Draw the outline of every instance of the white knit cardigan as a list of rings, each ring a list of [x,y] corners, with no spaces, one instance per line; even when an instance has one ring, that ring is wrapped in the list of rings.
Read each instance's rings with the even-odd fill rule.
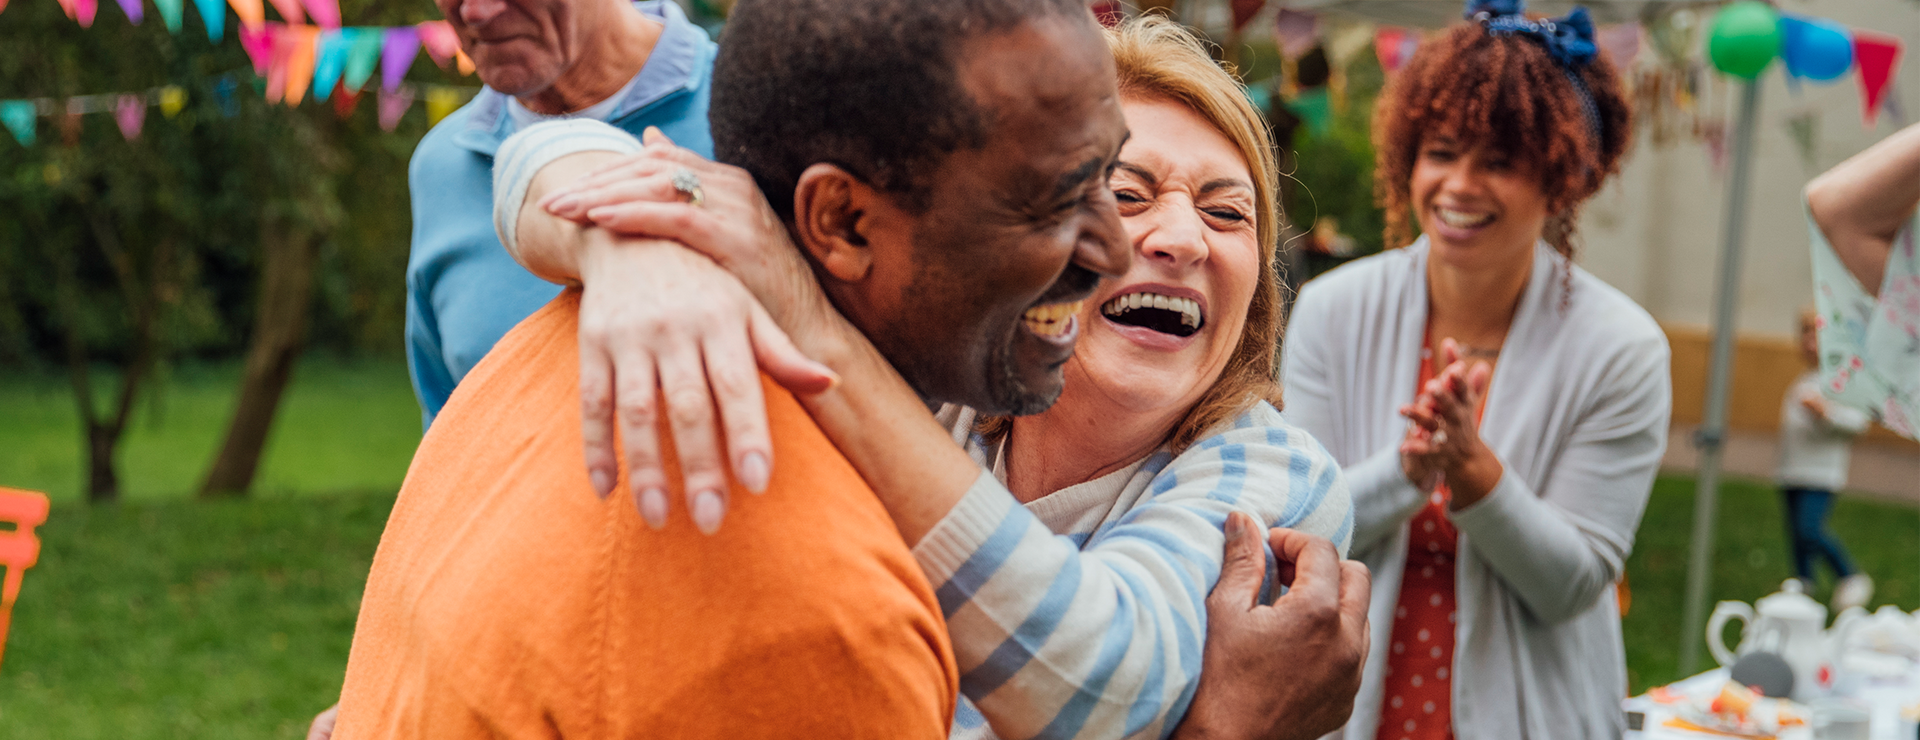
[[[1503,463],[1505,473],[1487,498],[1450,516],[1458,530],[1456,645],[1451,687],[1455,736],[1480,739],[1617,739],[1625,729],[1620,704],[1627,682],[1615,584],[1624,569],[1666,440],[1671,404],[1668,344],[1654,320],[1625,295],[1567,261],[1541,242],[1489,391],[1480,435]],[[1353,553],[1373,570],[1371,649],[1352,718],[1339,737],[1349,740],[1374,738],[1383,701],[1383,674],[1409,540],[1408,521],[1428,500],[1402,474],[1397,449],[1407,425],[1396,409],[1414,398],[1427,315],[1427,244],[1424,237],[1414,245],[1357,261],[1312,281],[1299,294],[1284,342],[1285,418],[1319,438],[1347,473],[1356,516]]]

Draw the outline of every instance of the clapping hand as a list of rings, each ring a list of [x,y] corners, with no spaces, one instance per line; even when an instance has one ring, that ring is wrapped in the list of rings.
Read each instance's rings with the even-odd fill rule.
[[[1400,447],[1403,471],[1412,482],[1429,492],[1445,480],[1454,496],[1454,509],[1467,507],[1484,496],[1498,480],[1502,466],[1478,434],[1478,412],[1490,382],[1493,368],[1483,361],[1466,362],[1456,341],[1445,339],[1437,359],[1444,368],[1423,386],[1413,402],[1398,409],[1411,423]]]

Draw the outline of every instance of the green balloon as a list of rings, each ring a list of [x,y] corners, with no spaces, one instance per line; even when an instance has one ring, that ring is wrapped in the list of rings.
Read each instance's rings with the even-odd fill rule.
[[[1724,73],[1749,80],[1755,79],[1779,53],[1782,41],[1778,12],[1768,4],[1754,0],[1742,0],[1725,6],[1714,17],[1708,43],[1708,54],[1715,68]]]

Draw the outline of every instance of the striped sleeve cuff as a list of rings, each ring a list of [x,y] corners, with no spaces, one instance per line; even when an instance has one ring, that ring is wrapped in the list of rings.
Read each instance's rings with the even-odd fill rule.
[[[498,149],[493,172],[494,222],[500,241],[517,261],[520,257],[516,238],[518,218],[532,180],[543,167],[562,157],[586,151],[608,151],[623,154],[638,153],[642,144],[626,131],[597,120],[585,119],[566,119],[535,124],[509,137]]]
[[[946,584],[1000,533],[1008,517],[1019,505],[991,473],[983,470],[961,500],[913,547],[913,554],[934,587],[939,591]]]

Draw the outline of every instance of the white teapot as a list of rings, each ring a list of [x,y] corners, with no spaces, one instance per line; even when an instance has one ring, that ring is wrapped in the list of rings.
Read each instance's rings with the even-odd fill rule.
[[[1795,680],[1791,698],[1803,702],[1825,694],[1833,685],[1832,657],[1836,643],[1824,632],[1827,608],[1804,594],[1801,582],[1791,578],[1783,584],[1783,591],[1761,598],[1753,608],[1742,602],[1726,601],[1718,603],[1707,625],[1707,643],[1711,653],[1722,666],[1731,666],[1740,655],[1756,650],[1762,650],[1779,655],[1793,672]],[[1738,649],[1729,650],[1725,645],[1722,630],[1731,619],[1739,619],[1744,625]]]

